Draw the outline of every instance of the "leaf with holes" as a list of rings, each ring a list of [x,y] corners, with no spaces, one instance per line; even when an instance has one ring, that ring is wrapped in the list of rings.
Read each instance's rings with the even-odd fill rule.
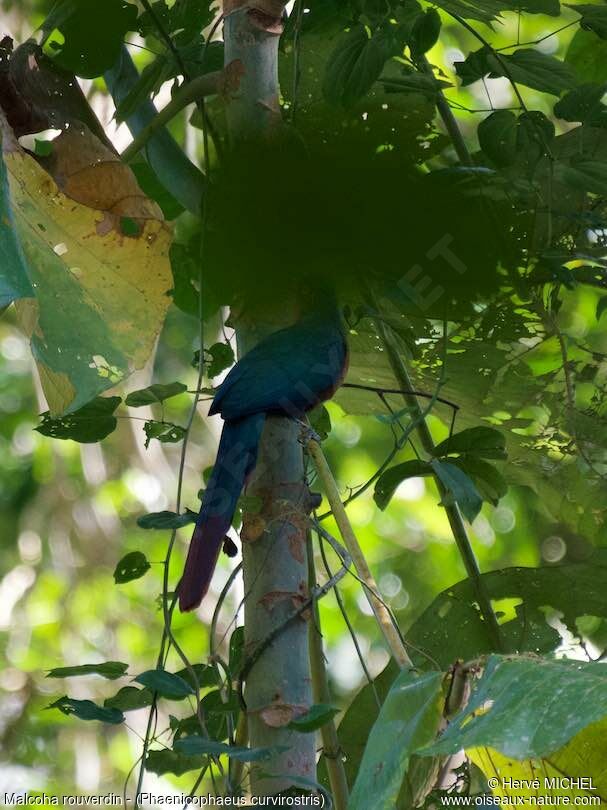
[[[36,429],[40,434],[57,439],[72,440],[81,443],[94,443],[103,439],[114,431],[117,425],[117,419],[113,414],[121,401],[121,397],[97,397],[91,402],[79,409],[67,415],[53,418],[48,411],[42,415],[42,422]]]
[[[123,584],[140,578],[145,575],[151,566],[145,555],[141,552],[137,551],[133,551],[125,555],[118,563],[114,571],[114,580],[116,584]]]
[[[177,443],[183,440],[186,434],[186,429],[181,426],[172,423],[153,420],[147,420],[144,425],[144,432],[146,436],[145,447],[147,450],[152,439],[156,439],[162,443]]]
[[[83,720],[90,721],[95,720],[110,724],[119,724],[125,721],[124,715],[118,709],[99,706],[90,700],[79,700],[63,696],[46,708],[49,709],[58,709],[64,714],[69,715],[73,715]]]
[[[171,301],[167,294],[172,287],[168,251],[171,235],[157,206],[142,193],[130,168],[84,126],[71,126],[54,139],[52,154],[44,160],[44,167],[22,148],[1,111],[0,126],[16,233],[27,264],[28,279],[36,295],[18,299],[15,305],[19,322],[29,337],[51,415],[76,411],[104,391],[115,386],[135,370],[145,366]],[[137,234],[126,236],[122,227],[127,219],[137,225]],[[32,72],[36,67],[35,56],[31,56]]]

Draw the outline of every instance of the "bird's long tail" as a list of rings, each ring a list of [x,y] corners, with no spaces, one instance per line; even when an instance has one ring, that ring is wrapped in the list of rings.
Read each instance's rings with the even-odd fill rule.
[[[183,575],[178,587],[180,611],[189,611],[198,606],[207,592],[225,535],[230,527],[238,499],[248,476],[256,464],[258,447],[265,419],[265,413],[259,413],[236,420],[226,421],[223,428],[216,460],[210,480],[204,494],[200,511],[190,545]]]

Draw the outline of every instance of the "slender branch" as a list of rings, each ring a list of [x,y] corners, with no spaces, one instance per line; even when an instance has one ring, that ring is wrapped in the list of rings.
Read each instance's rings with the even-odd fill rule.
[[[225,70],[219,70],[198,77],[181,86],[171,100],[149,123],[133,140],[120,156],[125,163],[131,161],[147,144],[153,136],[186,107],[202,98],[220,93]]]
[[[319,477],[322,482],[330,505],[341,535],[359,576],[365,586],[365,593],[392,655],[401,669],[413,666],[400,636],[393,624],[390,614],[385,605],[376,595],[378,588],[346,514],[337,486],[320,445],[314,438],[310,438],[306,445],[309,454],[316,468]]]
[[[488,594],[481,577],[480,570],[465,527],[460,511],[455,503],[445,503],[446,489],[436,474],[434,478],[450,524],[453,535],[468,575],[472,582],[477,600],[486,625],[493,648],[499,651],[503,650],[498,623]],[[408,371],[396,344],[394,334],[382,321],[376,320],[376,327],[384,345],[394,373],[400,385],[407,390],[412,388]],[[430,456],[434,456],[435,446],[433,438],[425,418],[421,418],[417,425],[417,432],[424,450]],[[421,413],[421,409],[415,395],[405,394],[403,396],[406,404]]]
[[[341,388],[350,388],[360,390],[366,390],[383,394],[393,394],[410,395],[442,403],[450,407],[455,411],[459,410],[460,406],[449,400],[430,393],[424,392],[410,388],[406,389],[397,388],[399,389],[371,386],[352,383],[343,383]]]
[[[346,810],[349,791],[343,762],[341,756],[339,739],[334,721],[332,717],[320,729],[323,748],[335,810]],[[308,636],[313,696],[315,703],[321,703],[330,704],[331,698],[323,648],[319,609],[317,601],[313,606],[313,619],[308,625],[309,632]],[[314,551],[312,543],[311,532],[308,530],[306,539],[308,562],[308,576],[309,588],[311,592],[317,587],[314,561]]]
[[[465,166],[471,166],[473,163],[471,156],[453,113],[446,98],[441,89],[438,88],[436,106],[445,126],[461,164]],[[416,61],[421,70],[427,74],[433,76],[433,72],[432,67],[424,54]]]

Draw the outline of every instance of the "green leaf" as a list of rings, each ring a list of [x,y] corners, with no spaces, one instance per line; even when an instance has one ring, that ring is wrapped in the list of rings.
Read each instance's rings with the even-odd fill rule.
[[[210,347],[207,351],[211,358],[208,362],[207,373],[210,378],[216,377],[223,371],[233,365],[235,358],[232,347],[226,343],[216,343]]]
[[[178,753],[169,749],[153,750],[148,751],[145,763],[145,770],[160,776],[167,774],[172,774],[179,776],[193,770],[200,770],[205,763],[205,759],[201,755],[191,756]]]
[[[498,18],[504,7],[504,3],[499,0],[439,0],[436,5],[451,14],[456,14],[466,19],[474,19],[489,24]]]
[[[513,658],[492,655],[467,704],[451,721],[439,740],[425,749],[424,753],[437,754],[452,754],[462,749],[488,746],[518,760],[540,758],[555,752],[586,727],[607,715],[607,669],[601,664],[562,660],[546,660],[530,657]]]
[[[45,396],[52,416],[80,409],[147,362],[169,305],[170,269],[167,255],[171,237],[170,230],[147,199],[142,195],[129,168],[87,129],[82,133],[68,127],[53,142],[53,157],[44,167],[14,139],[3,138],[4,160],[10,179],[11,203],[20,243],[28,263],[28,274],[35,294],[17,303],[17,317],[29,337]],[[109,214],[109,209],[120,204],[115,210],[130,213],[140,226],[139,236],[125,239],[120,227],[121,215]],[[71,153],[78,154],[78,180],[71,182],[60,167],[73,164]],[[40,74],[55,87],[51,68]],[[86,102],[82,99],[74,103],[77,109]],[[74,87],[67,96],[78,92]],[[56,80],[68,83],[65,77]]]
[[[0,155],[0,309],[4,308],[17,299],[32,297],[34,293],[28,275],[27,263],[16,233],[16,228],[11,206],[7,171],[4,158]],[[0,132],[0,144],[2,138]]]
[[[496,467],[484,460],[475,456],[464,455],[456,459],[451,460],[453,464],[458,467],[467,475],[472,479],[483,499],[491,503],[496,506],[501,498],[507,494],[508,488],[508,484],[500,472]]]
[[[117,709],[123,712],[144,708],[151,705],[153,699],[153,695],[151,691],[147,689],[141,689],[131,686],[125,686],[118,691],[114,696],[107,698],[104,702],[104,707],[109,708]]]
[[[507,110],[499,110],[491,114],[479,123],[477,132],[481,149],[497,166],[509,166],[516,160],[517,150],[518,120],[514,114]]]
[[[139,551],[134,551],[125,555],[118,563],[114,571],[114,582],[117,584],[123,584],[140,578],[145,575],[151,566],[145,555]]]
[[[118,709],[112,708],[101,707],[90,700],[78,700],[63,696],[46,708],[49,709],[58,709],[63,713],[67,715],[73,715],[83,720],[96,720],[110,724],[119,724],[125,721],[124,715]]]
[[[195,694],[195,690],[182,678],[172,673],[159,669],[153,669],[144,672],[137,676],[134,680],[154,692],[165,698],[175,700],[181,700],[191,695]]]
[[[559,96],[563,90],[572,89],[576,84],[576,76],[571,66],[556,58],[532,49],[520,49],[509,55],[497,55],[488,48],[484,47],[468,55],[465,61],[455,63],[456,71],[465,87],[489,74],[492,78],[507,77],[513,81],[543,92]]]
[[[436,79],[433,75],[421,72],[407,66],[403,66],[399,75],[395,76],[382,76],[379,81],[384,85],[386,92],[393,93],[419,93],[432,100],[436,98],[439,90],[453,86],[450,82]]]
[[[233,678],[238,678],[244,662],[245,635],[244,626],[238,626],[233,632],[230,638],[229,649],[229,670]]]
[[[45,42],[45,53],[50,56],[64,69],[84,78],[93,78],[101,75],[114,65],[127,32],[136,30],[137,10],[136,6],[122,0],[103,0],[103,4],[95,0],[61,0],[43,24],[48,36]]]
[[[551,653],[562,644],[562,637],[549,620],[553,610],[572,634],[578,635],[577,623],[582,616],[591,615],[607,619],[607,551],[601,550],[582,563],[534,568],[519,567],[493,571],[481,576],[483,587],[491,600],[498,618],[502,642],[507,652],[531,652],[541,654]],[[469,660],[492,651],[492,643],[483,620],[479,614],[475,589],[468,579],[447,588],[437,597],[408,630],[407,638],[413,647],[425,652],[442,667],[446,668],[457,659]],[[415,663],[426,668],[429,662],[425,656],[413,652]],[[454,635],[452,626],[462,627],[462,632]],[[551,612],[547,614],[545,606],[550,606]]]
[[[570,122],[583,122],[593,125],[599,125],[607,119],[607,108],[600,102],[607,91],[607,84],[583,84],[566,94],[554,107],[554,113],[557,117]]]
[[[159,88],[162,83],[167,72],[167,59],[165,55],[161,54],[145,67],[138,79],[129,92],[117,106],[115,115],[117,122],[121,123],[133,115],[141,105],[148,101],[151,94]]]
[[[432,474],[432,469],[429,463],[421,460],[414,459],[389,468],[379,477],[376,483],[374,493],[374,499],[378,507],[383,510],[387,507],[396,490],[401,483],[411,477],[426,476]]]
[[[442,691],[443,673],[431,672],[420,676],[410,671],[402,671],[393,684],[369,736],[367,745],[348,805],[348,810],[367,810],[372,796],[374,810],[393,810],[407,771],[411,755],[418,749],[428,744],[435,739],[441,722],[443,698]]]
[[[580,25],[582,29],[589,30],[593,32],[602,39],[607,39],[607,8],[605,5],[593,4],[564,4],[569,8],[575,11],[581,15]]]
[[[323,404],[317,406],[308,412],[308,418],[312,428],[323,442],[328,437],[332,429],[331,418],[329,412]]]
[[[568,164],[559,163],[555,167],[554,175],[557,180],[573,189],[586,193],[592,193],[603,196],[607,196],[607,165],[600,161],[582,159],[573,161]]]
[[[598,39],[596,35],[588,31],[578,30],[570,42],[564,61],[574,69],[580,81],[587,83],[601,84],[607,80],[607,41]]]
[[[42,423],[35,429],[43,435],[62,440],[71,440],[82,443],[94,443],[100,441],[114,431],[117,425],[117,421],[113,414],[121,401],[121,397],[96,397],[92,401],[70,414],[54,418],[47,411],[41,415]]]
[[[146,436],[145,447],[147,449],[152,439],[156,439],[163,443],[176,443],[182,441],[187,432],[185,428],[172,423],[153,420],[147,420],[144,425],[144,432]]]
[[[198,688],[202,688],[214,686],[219,686],[220,678],[216,667],[210,665],[196,664],[191,666],[196,677],[195,681],[190,668],[184,668],[175,674],[186,682],[195,690],[197,680]]]
[[[501,56],[499,61],[494,57],[491,62],[492,71],[491,76],[493,77],[506,75],[505,65],[514,81],[542,92],[559,96],[563,90],[572,89],[576,84],[576,76],[571,67],[557,58],[532,49],[521,49],[508,56]]]
[[[379,714],[380,707],[399,673],[399,668],[392,659],[378,676],[370,683],[365,684],[356,695],[349,706],[338,727],[338,736],[340,747],[344,755],[344,767],[348,783],[352,785],[360,769],[360,764],[366,748],[371,729]],[[325,786],[329,785],[324,754],[319,761],[319,779]]]
[[[442,501],[443,505],[455,502],[467,520],[472,523],[479,513],[482,506],[482,499],[470,477],[452,463],[438,461],[434,459],[430,464],[446,490],[446,494]]]
[[[449,455],[465,453],[493,459],[503,459],[507,458],[506,449],[506,440],[503,433],[494,428],[485,425],[466,429],[449,437],[436,446],[434,454],[438,458]]]
[[[352,106],[356,101],[365,95],[379,78],[385,63],[392,54],[392,44],[385,32],[379,31],[370,36],[364,25],[354,25],[338,42],[327,62],[323,84],[323,93],[329,103],[346,107]]]
[[[607,310],[607,296],[602,296],[597,303],[596,312],[596,320],[599,321],[604,312]]]
[[[259,748],[253,749],[245,747],[232,746],[195,735],[176,741],[174,747],[177,752],[191,755],[200,754],[212,756],[226,755],[230,758],[243,762],[256,762],[266,760],[284,751],[288,750],[288,746],[278,746],[270,748]]]
[[[125,404],[135,408],[164,402],[166,400],[187,391],[187,385],[177,382],[166,384],[155,384],[143,389],[129,393],[125,400]]]
[[[424,54],[432,48],[438,40],[441,27],[441,19],[439,14],[434,8],[430,8],[424,13],[418,16],[413,25],[409,42],[412,55],[414,59]]]
[[[123,676],[126,672],[128,668],[128,664],[120,662],[111,661],[97,664],[89,664],[66,667],[55,668],[48,671],[46,677],[53,678],[60,678],[92,674],[96,674],[110,680],[114,680]]]
[[[189,510],[181,514],[165,510],[160,512],[146,514],[137,519],[137,524],[140,528],[148,530],[153,529],[163,530],[172,529],[178,529],[196,522],[197,514]]]
[[[330,721],[335,715],[339,713],[339,709],[326,704],[315,704],[303,715],[293,720],[288,724],[288,728],[301,733],[309,733],[317,730]]]

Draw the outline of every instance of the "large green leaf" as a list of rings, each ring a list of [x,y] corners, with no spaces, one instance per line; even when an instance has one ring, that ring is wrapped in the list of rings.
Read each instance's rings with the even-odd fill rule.
[[[33,297],[34,293],[27,274],[27,264],[15,232],[15,224],[10,201],[10,195],[7,170],[2,156],[0,156],[0,310],[12,303],[15,299]],[[2,136],[0,131],[0,144]]]
[[[549,653],[561,645],[561,636],[550,621],[550,615],[557,615],[571,633],[579,635],[577,623],[582,616],[591,615],[607,619],[607,551],[597,551],[587,562],[539,568],[510,568],[481,575],[482,584],[493,603],[500,623],[500,635],[505,649],[509,652],[526,652]],[[412,653],[417,664],[427,666],[427,656],[445,669],[456,659],[470,660],[481,654],[491,652],[491,643],[484,623],[478,611],[475,590],[469,580],[464,580],[441,593],[406,632],[407,639],[420,651]],[[456,634],[452,633],[454,625],[461,630]]]
[[[443,673],[433,672],[420,675],[404,670],[394,682],[371,731],[348,806],[349,810],[367,810],[371,796],[376,810],[393,810],[404,780],[412,753],[430,743],[437,734],[442,714],[443,695],[442,691]]]
[[[368,92],[379,77],[386,61],[393,53],[393,43],[385,31],[379,31],[370,36],[364,25],[355,25],[339,41],[327,63],[323,87],[324,95],[329,102],[349,107]]]
[[[465,86],[487,75],[494,77],[507,77],[513,81],[542,92],[559,96],[563,90],[572,89],[576,83],[576,77],[572,67],[557,58],[529,48],[522,48],[509,55],[497,55],[490,49],[484,47],[478,51],[469,54],[465,61],[455,63],[456,70]]]
[[[607,715],[607,668],[602,664],[563,660],[549,660],[532,657],[511,658],[491,655],[467,704],[451,721],[439,740],[426,748],[429,754],[453,754],[460,750],[485,746],[496,749],[507,756],[520,760],[543,757],[561,748],[583,729]]]
[[[28,266],[29,279],[35,290],[35,297],[16,301],[17,315],[29,336],[50,411],[54,414],[74,411],[146,363],[170,302],[167,294],[171,287],[168,247],[171,236],[156,205],[143,196],[130,169],[86,129],[71,127],[54,140],[52,155],[44,160],[51,174],[20,147],[4,116],[0,114],[4,160],[8,171],[12,208],[19,240]],[[126,235],[122,225],[127,221],[137,227],[137,234]]]
[[[44,25],[47,35],[44,47],[45,53],[55,59],[62,68],[79,76],[93,78],[101,75],[113,65],[118,57],[126,32],[136,30],[137,6],[124,0],[105,0],[101,3],[96,0],[61,0],[47,19]]]
[[[583,29],[592,31],[603,39],[607,39],[607,8],[605,5],[593,4],[579,4],[566,4],[567,6],[581,15],[581,19],[580,24]]]
[[[607,41],[598,39],[596,35],[589,31],[578,30],[570,42],[565,58],[566,63],[572,66],[581,82],[600,84],[607,81]]]

